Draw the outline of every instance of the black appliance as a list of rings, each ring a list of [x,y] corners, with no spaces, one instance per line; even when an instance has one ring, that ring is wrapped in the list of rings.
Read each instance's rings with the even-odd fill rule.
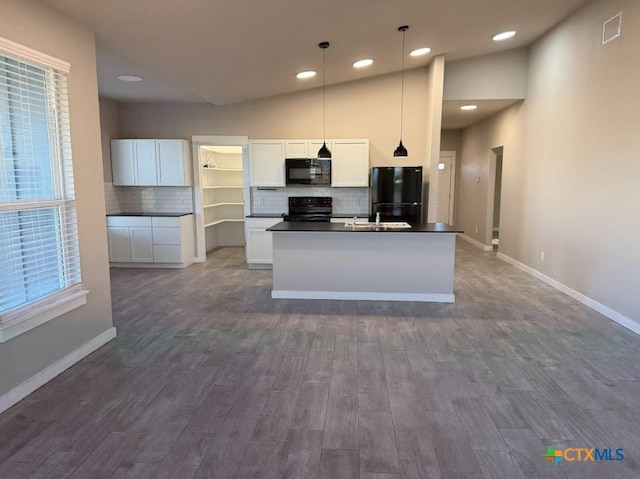
[[[331,185],[331,159],[285,159],[286,171],[286,185]]]
[[[373,167],[371,174],[371,206],[370,221],[375,221],[376,213],[380,213],[380,220],[385,221],[404,221],[412,223],[419,223],[421,219],[422,187],[422,167]]]
[[[283,215],[283,221],[312,222],[330,222],[332,211],[332,197],[289,197],[289,215]]]

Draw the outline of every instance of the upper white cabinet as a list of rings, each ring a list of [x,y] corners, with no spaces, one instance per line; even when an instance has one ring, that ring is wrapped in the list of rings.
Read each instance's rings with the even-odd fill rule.
[[[189,143],[183,140],[155,140],[156,145],[157,171],[158,175],[157,180],[159,186],[188,186],[192,184],[192,166],[190,158]]]
[[[255,140],[250,142],[250,186],[273,187],[285,187],[285,158],[316,158],[319,151],[323,144],[323,140]],[[346,139],[336,140],[326,140],[327,147],[332,151],[331,170],[333,187],[369,187],[369,139]]]
[[[136,166],[134,144],[134,140],[111,140],[111,149],[113,185],[133,185],[136,181]]]
[[[135,185],[146,186],[153,186],[158,184],[157,182],[156,147],[155,140],[134,140],[134,148],[135,154],[134,159],[136,179]]]
[[[318,153],[322,146],[324,142],[323,140],[309,140],[308,142],[309,158],[317,158]],[[326,140],[326,144],[329,150],[333,152],[332,140]]]
[[[369,140],[363,139],[357,140],[333,140],[331,148],[332,156],[332,187],[367,187],[369,184]]]
[[[285,140],[285,158],[309,158],[308,142],[305,140]]]
[[[325,141],[321,139],[317,140],[285,140],[285,158],[316,158],[319,151]],[[327,147],[331,150],[332,148],[332,140],[326,140]]]
[[[126,139],[128,140],[111,140],[111,147],[113,184],[117,186],[190,186],[192,182],[192,171],[189,147],[189,142],[182,140]]]
[[[250,186],[281,187],[285,186],[285,140],[256,140],[250,142]]]

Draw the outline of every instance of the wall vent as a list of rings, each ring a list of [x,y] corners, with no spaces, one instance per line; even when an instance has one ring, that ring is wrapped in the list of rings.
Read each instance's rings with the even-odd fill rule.
[[[621,32],[621,23],[622,11],[616,15],[608,20],[603,24],[603,32],[602,43],[603,45],[608,43],[620,36]]]

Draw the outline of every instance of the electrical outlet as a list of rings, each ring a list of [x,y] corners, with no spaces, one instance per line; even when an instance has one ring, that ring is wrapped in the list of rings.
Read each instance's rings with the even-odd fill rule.
[[[545,254],[546,253],[542,252],[540,254],[540,261],[543,262],[545,261]]]
[[[477,225],[475,228],[475,233],[478,233],[479,229]]]

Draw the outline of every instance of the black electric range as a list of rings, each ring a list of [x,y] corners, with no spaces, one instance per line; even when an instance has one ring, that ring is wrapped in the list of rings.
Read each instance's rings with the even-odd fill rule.
[[[330,222],[332,211],[332,197],[289,197],[289,210],[288,215],[283,216],[283,221],[308,222]]]

